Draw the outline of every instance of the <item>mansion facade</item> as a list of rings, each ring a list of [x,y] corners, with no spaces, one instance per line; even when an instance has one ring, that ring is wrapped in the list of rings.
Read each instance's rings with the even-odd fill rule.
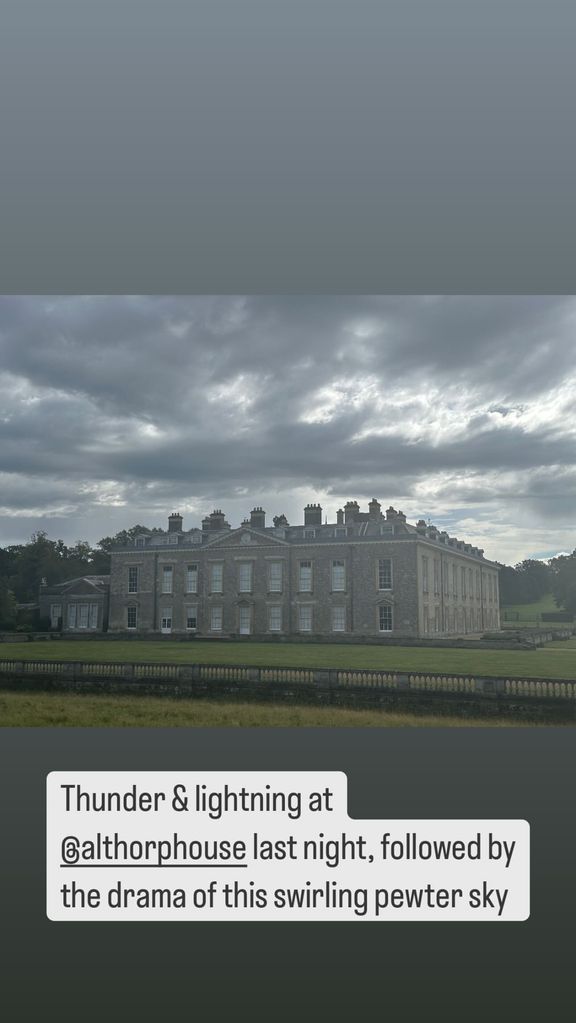
[[[499,628],[498,565],[484,558],[483,551],[421,521],[411,526],[403,513],[390,506],[384,514],[375,498],[363,513],[356,501],[349,501],[331,524],[322,521],[322,507],[308,504],[302,525],[290,526],[284,516],[277,516],[270,527],[262,508],[255,508],[239,528],[232,528],[218,509],[202,521],[201,527],[184,530],[181,514],[171,514],[167,530],[143,531],[127,544],[111,551],[108,630],[114,632],[208,637],[378,637],[435,638],[479,634]]]

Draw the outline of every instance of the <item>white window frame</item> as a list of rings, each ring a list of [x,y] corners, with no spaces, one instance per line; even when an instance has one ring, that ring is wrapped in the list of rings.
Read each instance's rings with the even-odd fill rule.
[[[378,626],[379,632],[393,632],[393,609],[391,605],[381,604],[378,608]],[[386,618],[389,619],[390,623],[389,627],[383,625],[384,612],[386,614]]]
[[[270,561],[268,568],[268,591],[272,593],[281,593],[283,589],[283,561]]]
[[[198,591],[198,563],[194,564],[188,564],[186,571],[186,592],[190,594],[196,594]]]
[[[311,560],[303,560],[299,562],[299,574],[298,591],[302,593],[311,593],[313,585],[313,568]]]
[[[162,594],[173,594],[174,565],[162,565],[162,588],[161,590]]]
[[[210,632],[221,632],[223,628],[223,607],[220,605],[210,607]]]
[[[219,594],[223,593],[223,571],[224,567],[223,562],[215,562],[210,564],[210,592],[214,594]]]
[[[342,605],[334,605],[331,610],[331,626],[333,632],[346,632],[346,607]]]
[[[89,606],[89,621],[88,628],[97,630],[98,626],[98,607],[99,607],[97,603],[91,603]]]
[[[337,559],[332,561],[331,572],[332,592],[346,592],[346,562],[342,559]]]
[[[62,603],[58,604],[50,604],[50,612],[51,628],[58,628],[59,620],[62,619]]]
[[[138,625],[138,608],[134,605],[126,607],[126,621],[127,623],[126,628],[129,630],[137,629]],[[134,624],[130,626],[130,618],[131,612],[133,612]]]
[[[377,574],[377,586],[379,591],[391,591],[393,587],[392,560],[391,558],[379,558],[376,566]],[[387,576],[389,580],[389,585],[382,585],[382,582],[386,581]],[[386,568],[382,566],[387,566]]]
[[[298,609],[298,632],[312,632],[313,620],[313,610],[312,605],[300,605]]]
[[[173,607],[165,607],[161,609],[161,631],[172,631],[173,625]]]
[[[139,567],[134,565],[128,566],[128,593],[135,593],[139,592]]]
[[[67,626],[70,630],[70,628],[76,628],[77,607],[76,603],[69,603],[67,611]]]
[[[238,593],[252,593],[253,589],[253,561],[245,562],[238,562]]]
[[[268,610],[268,631],[273,632],[282,632],[282,605],[269,605]]]
[[[422,592],[426,594],[429,593],[429,560],[427,556],[422,556]]]
[[[198,625],[198,605],[189,605],[185,607],[186,621],[186,631],[197,631]],[[192,620],[196,623],[192,626],[190,622]]]

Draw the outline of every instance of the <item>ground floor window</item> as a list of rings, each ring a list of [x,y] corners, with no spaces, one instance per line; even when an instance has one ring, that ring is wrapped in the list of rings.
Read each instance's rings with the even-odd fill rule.
[[[381,605],[379,608],[379,631],[392,631],[393,627],[393,610],[391,606],[387,605]]]
[[[68,628],[76,628],[76,604],[69,604],[68,609]]]
[[[282,609],[280,605],[271,605],[268,610],[268,625],[269,631],[281,631],[282,627]]]
[[[198,609],[197,605],[195,605],[186,607],[186,626],[187,630],[197,630],[198,614]]]
[[[222,631],[223,611],[222,606],[216,606],[211,608],[210,623],[210,628],[212,632],[218,631]]]
[[[346,610],[344,606],[337,606],[332,608],[332,631],[346,631]]]
[[[137,629],[137,607],[133,606],[127,607],[127,629]]]
[[[50,607],[50,614],[51,628],[58,628],[62,618],[62,604],[52,604]]]
[[[161,630],[167,632],[172,630],[172,607],[167,607],[162,610],[161,617]]]
[[[299,611],[299,631],[305,632],[312,631],[312,606],[300,606]]]

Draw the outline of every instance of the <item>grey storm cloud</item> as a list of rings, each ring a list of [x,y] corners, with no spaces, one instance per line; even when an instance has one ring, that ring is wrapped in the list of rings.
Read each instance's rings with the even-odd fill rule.
[[[473,520],[475,507],[492,500],[500,516],[517,501],[533,502],[534,514],[576,522],[576,424],[573,410],[576,400],[576,301],[571,297],[299,296],[62,296],[0,298],[0,530],[12,537],[21,512],[36,511],[35,528],[58,507],[76,537],[88,518],[99,536],[179,500],[194,508],[258,493],[282,508],[295,494],[340,499],[376,496],[432,507],[444,499],[447,515],[459,504]],[[559,486],[544,483],[551,466]],[[459,491],[450,502],[455,477]]]

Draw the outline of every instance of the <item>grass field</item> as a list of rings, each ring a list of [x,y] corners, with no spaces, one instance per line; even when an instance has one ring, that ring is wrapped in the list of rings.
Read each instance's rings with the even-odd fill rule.
[[[517,604],[503,605],[501,608],[501,618],[502,624],[508,627],[512,626],[516,623],[505,620],[505,612],[512,616],[518,615],[518,624],[532,625],[547,624],[550,622],[540,623],[540,615],[543,613],[562,613],[554,601],[552,594],[548,594],[537,601],[526,604]]]
[[[196,643],[98,640],[85,642],[70,640],[0,644],[0,659],[101,661],[167,663],[199,663],[244,664],[258,666],[319,667],[391,669],[462,674],[576,679],[576,637],[569,640],[556,642],[534,650],[465,650],[441,648],[394,647],[322,644],[272,644],[249,642],[200,642]]]
[[[217,702],[139,697],[90,696],[54,693],[17,693],[0,691],[0,727],[310,727],[509,727],[517,725],[509,719],[474,719],[439,716],[421,716],[376,710],[352,710],[328,707],[324,708]],[[518,727],[535,727],[524,722]]]

